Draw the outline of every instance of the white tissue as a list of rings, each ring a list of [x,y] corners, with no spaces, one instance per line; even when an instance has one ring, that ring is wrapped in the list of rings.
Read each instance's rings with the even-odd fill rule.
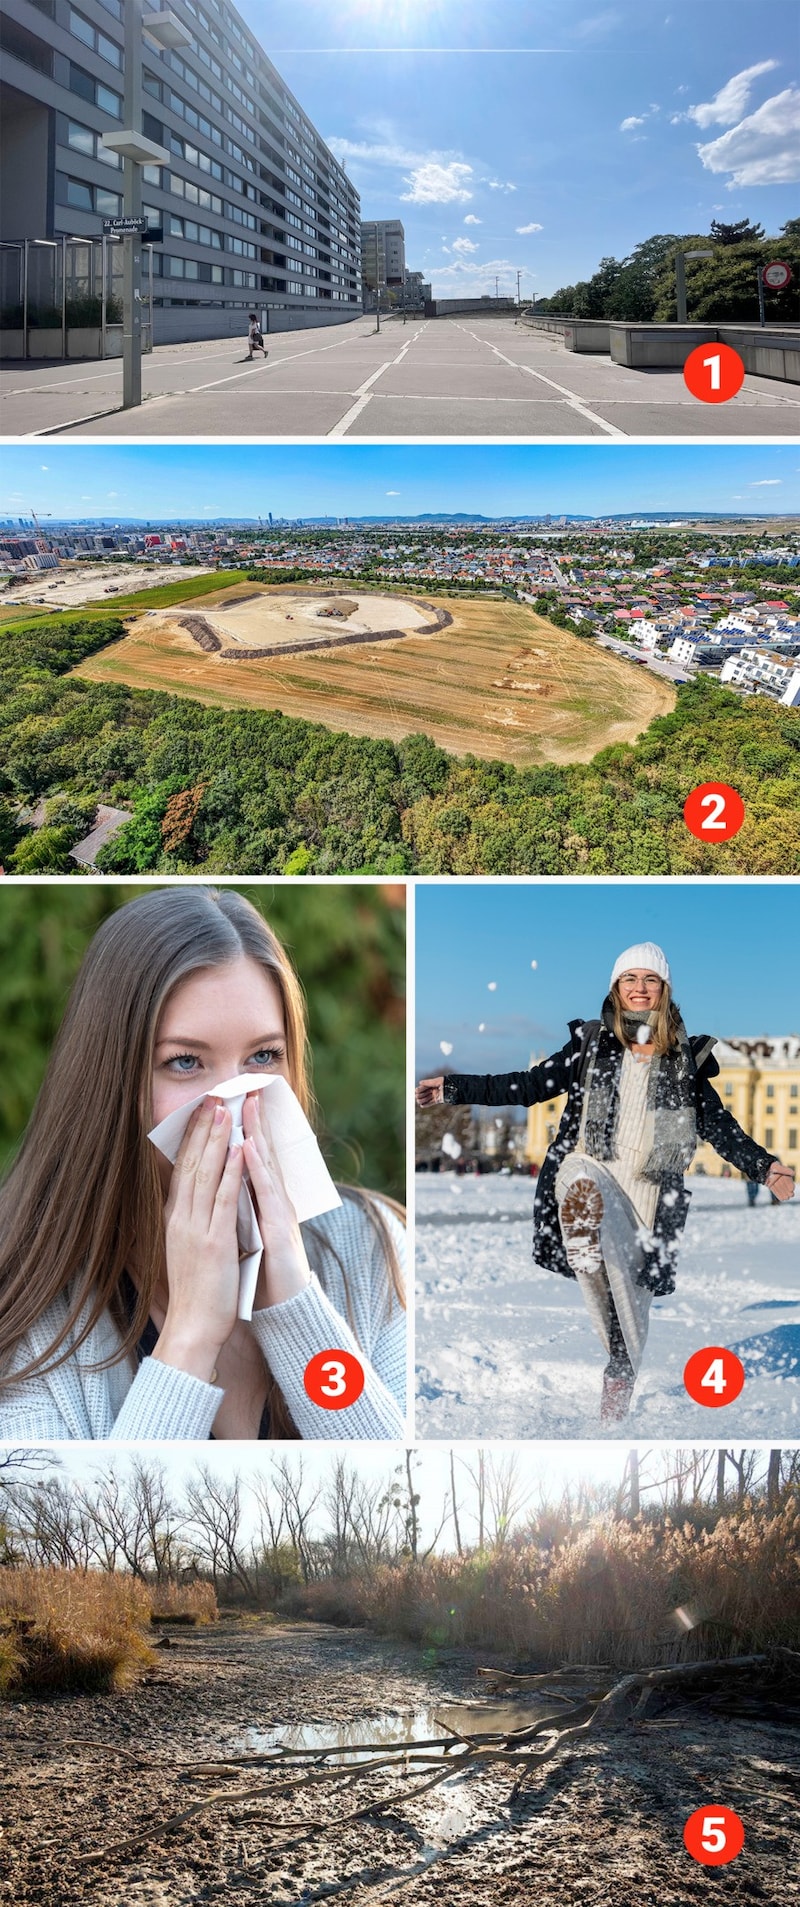
[[[226,1101],[233,1120],[230,1145],[243,1144],[242,1116],[246,1096],[261,1092],[261,1121],[269,1149],[278,1164],[298,1222],[303,1222],[341,1205],[341,1199],[327,1169],[314,1134],[291,1087],[281,1075],[242,1075],[217,1085],[180,1106],[147,1134],[150,1140],[170,1162],[174,1163],[192,1112],[209,1096]],[[238,1314],[241,1319],[251,1320],[263,1246],[246,1172],[240,1190],[237,1217],[237,1232],[240,1256],[240,1285]]]

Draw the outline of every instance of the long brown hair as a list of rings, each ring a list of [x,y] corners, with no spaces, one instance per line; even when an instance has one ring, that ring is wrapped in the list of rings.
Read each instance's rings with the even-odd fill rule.
[[[662,1056],[678,1043],[678,1030],[681,1023],[679,1010],[673,1001],[669,984],[664,980],[656,1014],[655,1023],[651,1030],[652,1043],[656,1054]],[[621,1045],[629,1047],[632,1043],[624,1024],[625,1010],[622,1003],[618,981],[612,984],[610,992],[614,1013],[614,1032]]]
[[[257,909],[234,889],[183,885],[142,894],[109,917],[91,941],[73,989],[21,1149],[0,1193],[0,1355],[5,1364],[34,1324],[63,1292],[67,1297],[67,1318],[46,1352],[13,1374],[14,1384],[43,1366],[67,1361],[108,1311],[123,1340],[111,1363],[131,1355],[147,1322],[154,1288],[166,1272],[162,1192],[156,1150],[149,1141],[154,1046],[163,1009],[174,988],[196,971],[227,964],[244,954],[258,963],[277,987],[283,1008],[289,1081],[305,1112],[312,1115],[305,1004],[300,983],[286,952]],[[401,1296],[397,1257],[379,1209],[367,1194],[358,1194],[385,1245],[391,1288]],[[272,1436],[297,1436],[285,1402],[267,1371]],[[133,1263],[134,1245],[139,1289],[133,1317],[128,1317],[123,1294],[123,1276]],[[324,1279],[324,1242],[317,1233],[311,1245],[316,1269]]]

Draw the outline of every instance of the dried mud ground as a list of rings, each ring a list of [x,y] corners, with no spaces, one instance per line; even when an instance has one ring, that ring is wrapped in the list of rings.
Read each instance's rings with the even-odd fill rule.
[[[783,1723],[729,1721],[695,1703],[593,1740],[539,1772],[519,1801],[509,1808],[510,1772],[479,1775],[403,1804],[403,1776],[395,1777],[398,1801],[388,1814],[347,1823],[344,1814],[387,1788],[383,1774],[348,1789],[316,1787],[282,1799],[243,1795],[265,1778],[252,1768],[228,1780],[189,1775],[188,1764],[239,1752],[243,1730],[291,1723],[376,1718],[478,1693],[473,1660],[464,1653],[435,1654],[330,1627],[243,1620],[181,1634],[161,1653],[149,1679],[130,1692],[4,1703],[0,1712],[2,1775],[1,1901],[17,1907],[181,1907],[219,1899],[237,1907],[308,1907],[317,1902],[377,1903],[399,1896],[408,1907],[593,1907],[682,1907],[717,1895],[733,1902],[783,1903],[797,1897],[800,1872],[800,1735]],[[719,1869],[697,1866],[682,1846],[683,1823],[701,1805],[734,1807],[746,1825],[746,1846],[736,1861]],[[212,1791],[218,1799],[167,1837],[158,1833],[165,1820]],[[281,1846],[306,1823],[325,1820],[331,1832],[289,1850]],[[117,1853],[113,1844],[139,1835],[145,1842]],[[102,1858],[87,1866],[79,1858],[91,1852]]]

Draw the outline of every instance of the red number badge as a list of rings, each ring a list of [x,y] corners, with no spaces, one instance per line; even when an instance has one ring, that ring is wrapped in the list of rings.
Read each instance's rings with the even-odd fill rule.
[[[309,1361],[304,1372],[304,1386],[307,1394],[314,1403],[323,1409],[338,1410],[349,1407],[361,1396],[365,1383],[365,1373],[360,1361],[354,1354],[339,1349],[319,1352]]]
[[[741,1394],[745,1381],[744,1367],[736,1354],[725,1347],[703,1347],[691,1356],[684,1369],[684,1387],[695,1403],[711,1408],[719,1408],[730,1404]]]
[[[745,1831],[741,1819],[734,1811],[722,1805],[712,1804],[696,1811],[686,1821],[683,1834],[684,1843],[691,1856],[699,1863],[711,1866],[724,1865],[736,1858],[744,1847]]]
[[[745,375],[745,366],[739,354],[731,347],[721,343],[699,345],[688,355],[684,367],[684,380],[691,394],[700,401],[715,404],[726,402],[733,398],[741,388]]]
[[[709,783],[700,785],[693,790],[685,802],[683,813],[686,826],[695,837],[704,842],[728,841],[738,833],[745,819],[745,806],[738,792],[728,784]]]

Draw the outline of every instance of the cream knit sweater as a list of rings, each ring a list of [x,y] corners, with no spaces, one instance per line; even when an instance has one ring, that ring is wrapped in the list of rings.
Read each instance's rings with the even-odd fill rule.
[[[367,1440],[402,1438],[406,1435],[406,1320],[397,1297],[389,1298],[384,1251],[370,1220],[358,1203],[344,1198],[342,1206],[314,1221],[314,1228],[334,1250],[325,1254],[324,1290],[318,1277],[294,1297],[254,1314],[252,1328],[269,1367],[286,1400],[298,1432],[304,1439]],[[13,1372],[0,1388],[0,1439],[16,1443],[65,1440],[207,1440],[224,1394],[222,1389],[146,1356],[137,1369],[127,1359],[100,1370],[91,1368],[119,1349],[119,1333],[107,1315],[66,1362],[13,1385]],[[309,1359],[321,1350],[348,1350],[360,1358],[367,1379],[360,1398],[348,1408],[332,1410],[313,1405],[304,1389],[303,1374]],[[66,1317],[66,1301],[61,1297],[33,1329],[14,1360],[17,1369],[47,1349]],[[405,1231],[389,1208],[381,1207],[403,1266],[405,1253]]]
[[[648,1229],[652,1228],[660,1194],[660,1186],[642,1177],[641,1172],[644,1161],[643,1143],[651,1060],[638,1060],[628,1048],[623,1057],[620,1081],[615,1158],[606,1162],[607,1169],[629,1198],[638,1216]]]

